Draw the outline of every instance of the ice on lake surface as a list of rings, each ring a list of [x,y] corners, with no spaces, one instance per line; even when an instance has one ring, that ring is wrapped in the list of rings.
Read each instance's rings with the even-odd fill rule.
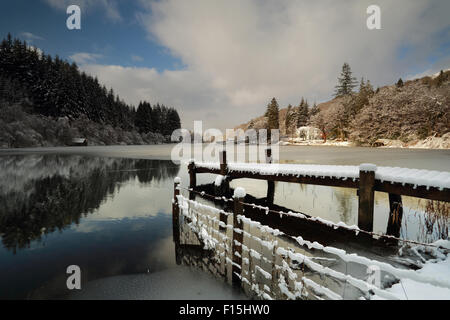
[[[124,300],[233,300],[242,300],[248,298],[241,292],[235,290],[224,282],[220,282],[211,275],[205,272],[186,267],[178,267],[148,274],[119,276],[97,280],[90,283],[81,291],[69,295],[67,299],[79,299],[86,300],[104,299],[113,300],[117,299]]]

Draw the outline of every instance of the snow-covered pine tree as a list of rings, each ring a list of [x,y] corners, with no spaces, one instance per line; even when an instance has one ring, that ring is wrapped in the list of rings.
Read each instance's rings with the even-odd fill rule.
[[[296,126],[299,127],[306,126],[308,122],[309,118],[309,109],[308,102],[302,97],[301,103],[300,104],[297,110],[296,119]]]
[[[55,56],[54,58],[29,46],[25,41],[13,39],[10,34],[0,44],[0,100],[8,101],[8,104],[19,103],[30,113],[36,113],[47,117],[60,118],[67,118],[72,121],[83,117],[102,125],[107,125],[129,131],[136,129],[158,133],[171,133],[173,127],[178,125],[177,115],[165,106],[158,106],[156,113],[156,121],[151,121],[151,126],[147,124],[140,127],[135,126],[136,112],[134,106],[128,105],[124,102],[111,90],[100,84],[97,78],[80,71],[75,63],[70,63]],[[145,108],[152,108],[147,102]],[[168,126],[165,122],[174,122]],[[144,122],[149,119],[147,114]]]
[[[285,133],[286,135],[290,135],[292,131],[294,114],[292,110],[292,106],[290,103],[287,108],[287,111],[285,117]]]
[[[154,131],[153,127],[152,118],[152,109],[151,104],[145,101],[140,103],[137,109],[136,114],[135,125],[140,133],[145,133],[152,132]]]
[[[279,107],[278,103],[275,98],[273,98],[267,107],[266,116],[269,119],[267,120],[268,128],[266,129],[279,129]]]
[[[313,115],[314,116],[320,111],[316,103],[316,101],[310,111],[310,119]]]
[[[348,63],[344,63],[342,69],[341,74],[338,78],[338,84],[335,88],[335,97],[344,96],[352,93],[357,84],[356,79],[356,78],[352,76],[352,72],[350,67]]]

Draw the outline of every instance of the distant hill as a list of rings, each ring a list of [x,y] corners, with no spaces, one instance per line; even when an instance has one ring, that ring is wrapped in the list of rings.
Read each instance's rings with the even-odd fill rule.
[[[358,98],[358,92],[350,96],[339,97],[323,103],[318,104],[320,115],[326,123],[325,129],[329,138],[339,138],[343,136],[348,140],[363,145],[372,145],[379,139],[386,139],[399,140],[405,142],[424,139],[433,136],[440,137],[450,132],[450,69],[433,75],[420,78],[378,88],[369,94],[365,103],[360,105],[351,115],[347,115],[346,121],[343,125],[339,123],[347,111],[349,105],[355,104]],[[256,129],[266,128],[266,118],[262,115],[236,127],[245,130],[251,125]],[[280,131],[282,135],[286,134],[285,123],[287,108],[280,109],[279,118]],[[293,107],[294,112],[299,107]]]
[[[253,122],[253,129],[262,129],[266,128],[266,118],[264,115],[259,117],[254,118],[247,122],[239,125],[234,128],[237,129],[243,129],[244,131],[248,129]],[[321,103],[316,106],[321,110],[327,110],[332,107],[341,103],[343,99],[341,98],[336,98],[329,101]],[[285,122],[287,111],[287,107],[280,109],[279,114],[279,119],[280,131],[282,135],[286,134]],[[295,113],[298,109],[298,106],[294,106],[292,109]]]

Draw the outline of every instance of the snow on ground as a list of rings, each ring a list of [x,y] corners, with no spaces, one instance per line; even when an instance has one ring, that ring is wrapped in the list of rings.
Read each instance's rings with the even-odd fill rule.
[[[425,139],[421,140],[413,140],[409,142],[404,142],[400,140],[388,139],[380,139],[376,140],[384,145],[379,148],[400,148],[423,149],[450,149],[450,133],[446,133],[441,137],[430,136]],[[351,147],[355,146],[352,142],[348,141],[344,141],[328,140],[325,142],[322,140],[304,140],[299,138],[295,138],[288,141],[281,141],[279,145],[288,146],[328,146]]]
[[[295,138],[289,141],[281,141],[280,144],[282,145],[303,146],[336,146],[349,147],[353,146],[353,143],[348,141],[343,141],[327,140],[325,143],[322,139],[318,140],[304,140],[299,138]]]
[[[356,166],[318,165],[288,164],[270,164],[248,163],[228,163],[228,171],[243,172],[248,172],[263,175],[290,175],[320,177],[327,177],[343,179],[354,179],[359,178],[360,167]],[[435,187],[441,189],[446,188],[450,188],[450,172],[446,172],[430,170],[416,169],[393,167],[376,167],[375,165],[363,164],[362,171],[369,166],[372,170],[376,169],[375,178],[383,182],[385,181],[393,183],[410,184],[416,186]],[[196,166],[211,169],[219,169],[219,163],[206,163],[196,162]]]
[[[409,279],[405,279],[386,290],[389,292],[399,297],[399,299],[412,300],[450,300],[450,289],[446,288],[438,287],[425,283],[420,283]],[[444,281],[450,281],[450,256],[448,256],[446,260],[434,263],[432,262],[427,262],[424,267],[416,272],[424,276],[431,276],[436,277],[437,275]],[[381,299],[381,298],[375,295],[375,299]]]
[[[423,140],[421,140],[409,146],[409,148],[430,149],[450,149],[450,133],[448,133],[440,137],[429,137]]]

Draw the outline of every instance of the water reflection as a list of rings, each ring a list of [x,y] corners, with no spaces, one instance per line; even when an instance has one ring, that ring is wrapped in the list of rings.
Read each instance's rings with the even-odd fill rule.
[[[25,157],[17,156],[0,159],[0,168],[2,175],[0,183],[0,233],[3,245],[9,250],[15,252],[19,249],[28,247],[32,241],[39,240],[45,235],[63,229],[72,224],[79,224],[81,218],[87,216],[97,210],[106,199],[120,192],[121,183],[136,179],[143,184],[147,184],[174,177],[180,169],[172,163],[167,161],[99,158],[89,158],[78,156],[50,156],[29,156]]]
[[[64,297],[68,292],[66,285],[66,267],[72,264],[80,265],[83,274],[82,284],[104,277],[127,274],[154,272],[175,265],[170,220],[173,180],[181,168],[169,161],[128,159],[80,156],[42,155],[0,157],[0,237],[3,244],[0,248],[0,298],[53,298]]]

